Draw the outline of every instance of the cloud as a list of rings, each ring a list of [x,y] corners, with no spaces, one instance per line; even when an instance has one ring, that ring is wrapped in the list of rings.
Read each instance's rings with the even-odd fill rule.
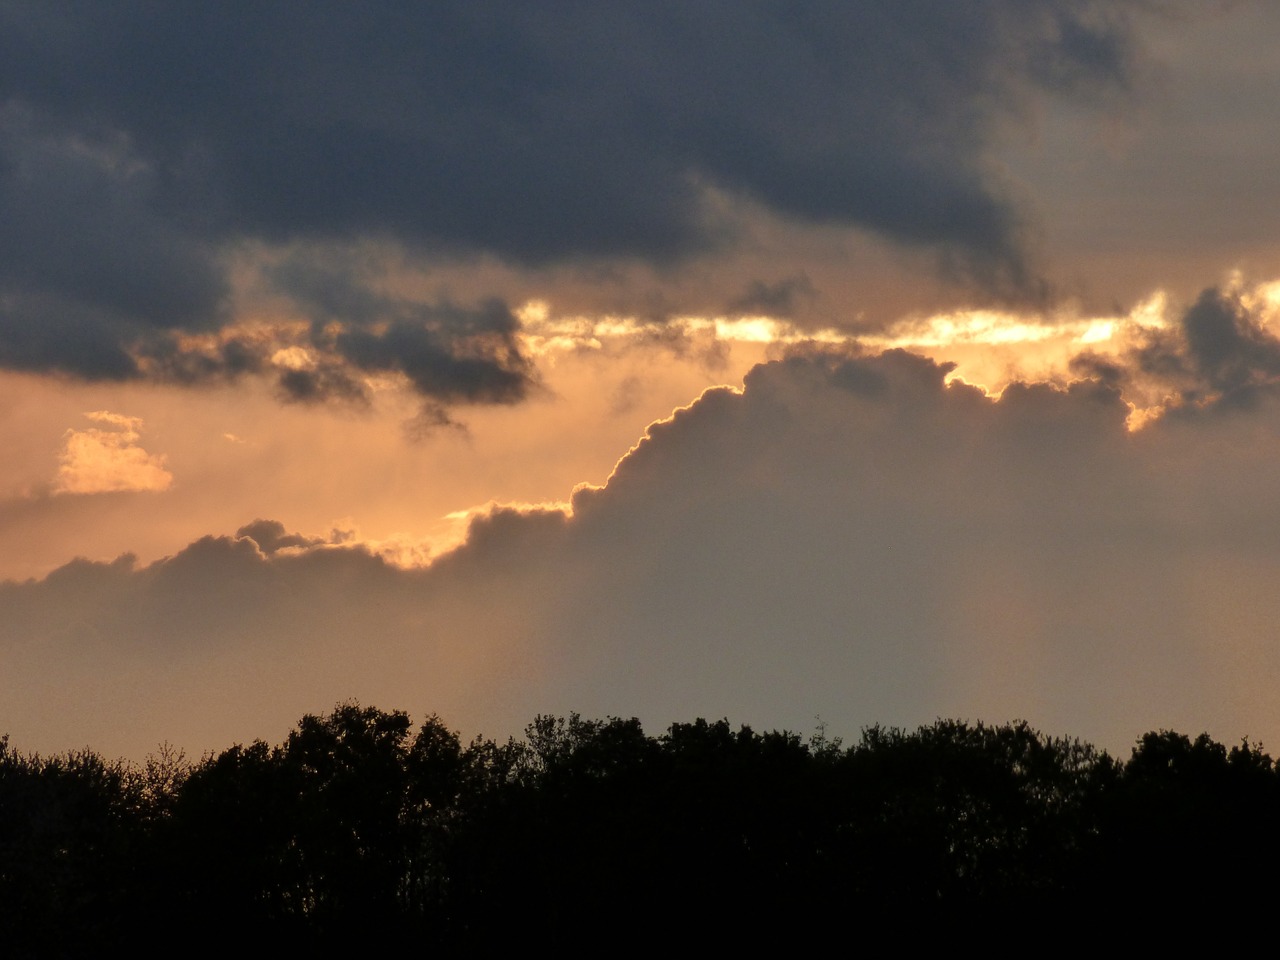
[[[1016,382],[995,399],[949,376],[950,366],[895,349],[875,357],[810,345],[752,370],[741,389],[716,388],[648,430],[603,486],[575,490],[570,507],[493,507],[474,516],[462,546],[415,566],[392,565],[359,541],[293,534],[280,523],[258,520],[229,537],[207,537],[154,564],[73,562],[37,582],[0,584],[0,645],[7,665],[0,686],[15,741],[39,750],[92,740],[110,751],[144,752],[165,737],[196,751],[285,729],[301,713],[347,696],[442,715],[471,731],[515,732],[536,712],[636,715],[656,724],[703,714],[807,730],[818,713],[841,734],[873,722],[915,724],[941,715],[998,721],[1014,717],[1120,749],[1148,728],[1209,729],[1220,738],[1280,739],[1280,714],[1270,693],[1280,678],[1279,524],[1272,506],[1280,465],[1272,438],[1280,420],[1280,402],[1267,392],[1231,417],[1168,417],[1128,430],[1129,407],[1115,385],[1088,379],[1064,387]]]
[[[268,271],[268,282],[299,305],[311,321],[302,346],[289,347],[277,383],[287,399],[311,402],[333,398],[368,400],[361,378],[370,375],[400,375],[425,402],[422,422],[441,417],[448,422],[445,406],[463,403],[513,403],[523,399],[536,382],[536,373],[519,340],[520,323],[505,302],[493,297],[469,308],[444,299],[432,301],[394,295],[377,290],[378,277],[331,258],[296,254]]]
[[[69,429],[64,436],[63,448],[59,456],[60,464],[52,485],[52,492],[59,494],[91,494],[117,492],[161,492],[169,489],[174,477],[168,470],[165,456],[150,454],[138,445],[142,423],[141,419],[103,411],[85,413],[90,420],[105,426],[83,430]]]
[[[438,3],[408,11],[391,3],[262,6],[237,12],[164,9],[148,4],[6,6],[0,23],[0,365],[94,378],[168,377],[181,382],[263,371],[258,352],[174,350],[184,335],[220,330],[240,307],[232,264],[249,251],[381,242],[428,263],[482,257],[527,267],[643,261],[662,268],[738,244],[747,206],[784,221],[862,229],[903,247],[933,251],[956,273],[1005,294],[1026,297],[1041,289],[1024,243],[1029,214],[992,159],[993,147],[1045,97],[1092,104],[1130,85],[1138,56],[1131,18],[1146,5],[1059,0],[935,3],[900,0],[882,4],[817,4],[796,10],[755,2],[531,8],[521,4]],[[399,303],[376,298],[326,307],[353,325],[348,360],[401,370],[424,395],[437,402],[508,402],[521,396],[529,373],[500,330],[477,343],[468,314],[428,305],[429,319],[407,321]],[[297,398],[347,392],[344,379],[285,376],[282,391]],[[760,288],[750,299],[785,303],[792,292]]]
[[[467,401],[512,402],[523,398],[532,383],[532,368],[515,341],[517,322],[504,303],[492,301],[475,310],[462,310],[444,303],[418,318],[393,322],[378,331],[353,330],[340,333],[335,340],[335,351],[357,369],[379,372],[394,371],[404,374],[421,395],[449,402]]]
[[[261,552],[268,557],[283,549],[304,549],[331,542],[324,538],[303,536],[298,534],[289,534],[283,524],[277,521],[259,519],[238,529],[235,534],[236,538],[253,540]]]
[[[757,314],[775,317],[789,317],[796,308],[798,300],[811,300],[815,295],[814,287],[807,276],[800,274],[771,283],[755,279],[742,294],[731,301],[727,312],[731,314]]]
[[[188,230],[154,206],[158,171],[135,158],[127,131],[109,126],[52,123],[39,107],[20,96],[18,78],[10,74],[0,81],[5,94],[0,114],[0,291],[0,360],[11,369],[56,370],[91,379],[121,379],[138,374],[131,350],[134,340],[172,329],[205,329],[218,325],[227,284],[212,241]]]
[[[1102,378],[1134,394],[1160,398],[1155,405],[1182,416],[1254,406],[1264,395],[1274,395],[1280,386],[1280,338],[1275,331],[1277,310],[1265,287],[1248,288],[1238,279],[1231,284],[1208,288],[1172,323],[1140,327],[1133,342],[1117,356],[1107,357],[1086,351],[1073,359],[1072,368],[1079,373]]]

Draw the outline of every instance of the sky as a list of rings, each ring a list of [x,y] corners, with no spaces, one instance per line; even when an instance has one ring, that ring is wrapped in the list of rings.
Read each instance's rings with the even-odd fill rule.
[[[1280,748],[1280,290],[1280,6],[1245,0],[888,0],[864,3],[676,2],[175,5],[0,2],[0,728],[20,750],[92,749],[137,760],[166,741],[193,756],[257,738],[279,741],[298,718],[346,700],[440,717],[467,736],[518,734],[537,713],[639,717],[652,732],[698,717],[854,738],[865,725],[1025,719],[1049,734],[1083,737],[1122,755],[1141,733],[1163,728]]]

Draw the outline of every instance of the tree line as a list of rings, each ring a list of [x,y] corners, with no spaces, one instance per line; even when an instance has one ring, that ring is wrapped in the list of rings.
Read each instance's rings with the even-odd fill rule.
[[[22,752],[0,737],[0,928],[14,955],[71,956],[170,942],[218,946],[255,942],[330,952],[395,937],[448,954],[539,945],[575,950],[659,944],[765,946],[817,944],[842,927],[891,929],[902,943],[931,944],[997,929],[1009,937],[1110,910],[1204,925],[1273,906],[1280,851],[1280,770],[1260,746],[1163,731],[1145,734],[1123,762],[1079,740],[1047,737],[1022,722],[997,726],[942,720],[914,731],[872,726],[854,743],[698,720],[649,736],[635,719],[538,716],[521,739],[463,741],[436,716],[414,728],[408,715],[346,702],[326,716],[306,715],[282,744],[241,744],[192,762],[167,747],[141,764],[108,761],[88,750],[45,757]],[[1063,936],[1084,935],[1067,923]]]

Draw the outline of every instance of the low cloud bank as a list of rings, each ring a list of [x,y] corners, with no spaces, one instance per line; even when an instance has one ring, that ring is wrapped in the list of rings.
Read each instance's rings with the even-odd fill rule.
[[[1280,408],[1267,376],[1270,348],[1221,293],[1201,299],[1183,322],[1184,366],[1215,386],[1215,394],[1188,393],[1164,415],[1131,433],[1122,384],[1102,376],[1063,386],[1017,383],[996,399],[947,375],[950,366],[900,351],[862,357],[844,349],[803,347],[751,371],[741,391],[718,387],[650,429],[602,488],[579,488],[570,508],[499,508],[474,518],[465,544],[421,568],[394,567],[357,542],[299,535],[261,519],[225,537],[205,537],[157,564],[72,562],[42,580],[0,585],[3,727],[31,749],[80,745],[141,755],[165,737],[196,751],[285,729],[297,715],[348,697],[439,713],[466,730],[494,735],[517,730],[537,712],[636,715],[655,725],[700,714],[809,731],[818,715],[838,734],[874,722],[914,724],[949,715],[997,722],[1020,716],[1045,729],[1066,729],[1118,750],[1143,731],[1164,727],[1280,742],[1280,712],[1272,694],[1280,674],[1279,540]],[[1194,329],[1206,310],[1236,325],[1211,349]],[[1237,403],[1239,383],[1250,384],[1250,403]],[[1256,373],[1234,374],[1232,355]]]

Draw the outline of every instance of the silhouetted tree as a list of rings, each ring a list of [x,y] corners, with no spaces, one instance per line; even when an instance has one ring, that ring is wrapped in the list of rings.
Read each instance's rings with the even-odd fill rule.
[[[0,928],[5,931],[5,949],[13,955],[52,956],[76,954],[93,942],[107,947],[119,941],[120,924],[128,922],[137,911],[135,892],[142,838],[141,802],[123,764],[110,763],[86,749],[46,758],[22,754],[9,746],[7,737],[0,737]]]
[[[1203,733],[1193,740],[1182,734],[1164,730],[1145,734],[1135,746],[1118,788],[1107,797],[1107,857],[1097,871],[1114,895],[1124,895],[1135,907],[1154,910],[1193,892],[1202,909],[1236,911],[1270,904],[1277,891],[1270,879],[1280,850],[1273,824],[1280,809],[1275,769],[1270,757],[1246,741],[1230,751]]]
[[[972,922],[990,914],[1047,903],[1073,894],[1080,883],[1090,837],[1096,833],[1091,796],[1116,773],[1110,758],[1079,742],[1047,739],[1023,723],[997,727],[941,720],[914,733],[876,727],[865,731],[861,743],[846,757],[848,805],[837,862],[854,872],[842,878],[841,887],[868,910],[882,913],[908,904],[910,913]]]
[[[1198,907],[1178,922],[1205,927],[1229,908],[1259,910],[1277,894],[1269,873],[1280,852],[1274,824],[1280,804],[1276,765],[1256,743],[1232,747],[1167,731],[1146,734],[1125,765],[1079,741],[1048,738],[1023,723],[994,726],[942,720],[913,732],[872,726],[855,745],[698,719],[650,738],[636,719],[538,716],[520,740],[463,742],[435,716],[413,731],[408,716],[348,702],[324,716],[304,716],[282,745],[241,744],[192,764],[167,747],[138,767],[104,761],[89,750],[48,758],[20,754],[0,737],[0,914],[9,953],[19,956],[72,956],[124,947],[138,923],[167,944],[197,933],[207,950],[228,949],[247,938],[273,949],[345,952],[374,936],[408,938],[421,949],[458,954],[543,946],[581,952],[626,939],[631,948],[819,949],[857,923],[893,928],[901,943],[936,946],[967,932],[1016,940],[1041,932],[1047,916],[1113,904],[1168,919],[1168,904],[1192,900]]]

